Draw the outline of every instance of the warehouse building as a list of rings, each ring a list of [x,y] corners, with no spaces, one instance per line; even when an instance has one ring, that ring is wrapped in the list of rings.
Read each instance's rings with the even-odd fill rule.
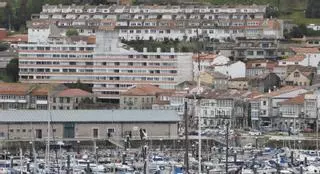
[[[106,139],[111,137],[116,138],[122,138],[130,134],[134,138],[138,138],[140,135],[140,129],[145,130],[148,136],[149,137],[170,138],[177,137],[178,133],[178,128],[179,118],[176,112],[172,111],[138,110],[50,110],[20,110],[12,111],[9,110],[0,112],[0,136],[2,139],[27,141],[34,140],[43,140],[47,139],[48,133],[48,121],[50,121],[49,132],[51,138],[60,139],[77,140]]]

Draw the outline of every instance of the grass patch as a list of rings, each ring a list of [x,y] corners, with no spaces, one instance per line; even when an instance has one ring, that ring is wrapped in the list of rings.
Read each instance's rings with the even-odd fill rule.
[[[305,18],[305,15],[303,10],[296,10],[291,13],[292,14],[287,15],[283,15],[279,18],[284,19],[291,20],[295,23],[300,24],[306,24],[304,25],[313,24],[320,24],[320,18]]]

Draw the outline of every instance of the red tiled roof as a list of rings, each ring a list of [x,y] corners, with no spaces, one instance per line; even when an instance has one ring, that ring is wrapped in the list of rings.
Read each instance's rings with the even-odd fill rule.
[[[305,55],[295,55],[293,56],[288,58],[283,60],[283,61],[290,62],[296,62],[303,61],[305,59]]]
[[[14,43],[23,42],[28,42],[28,35],[26,34],[15,34],[17,35],[12,35],[7,37],[2,40],[2,41]]]
[[[246,68],[262,68],[273,69],[278,63],[276,61],[262,60],[254,60],[252,61],[248,61],[246,64]],[[254,66],[258,64],[265,64],[265,67],[264,65],[256,66]]]
[[[89,92],[79,89],[66,89],[62,91],[61,91],[56,94],[56,96],[63,97],[84,97],[93,95]]]
[[[29,84],[15,83],[14,83],[0,83],[0,94],[7,95],[25,95],[31,90],[31,86],[33,85]]]
[[[318,48],[310,47],[291,47],[292,50],[297,54],[313,53],[320,53],[320,50]]]
[[[121,95],[132,96],[143,96],[156,95],[156,93],[161,92],[167,91],[165,90],[153,85],[138,85],[130,89],[125,92],[121,93]]]
[[[304,94],[300,95],[299,95],[293,98],[280,102],[278,103],[281,105],[299,105],[304,104]]]
[[[200,54],[199,57],[200,60],[213,60],[219,55],[213,54]],[[198,55],[196,54],[195,53],[192,57],[193,60],[197,60],[198,59]]]

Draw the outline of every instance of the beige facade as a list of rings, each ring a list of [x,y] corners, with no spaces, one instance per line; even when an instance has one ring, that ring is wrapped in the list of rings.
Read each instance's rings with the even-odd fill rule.
[[[156,100],[156,96],[155,95],[153,96],[121,96],[120,99],[120,109],[152,109],[152,105],[154,104]]]
[[[311,80],[298,70],[295,70],[286,77],[285,80],[286,85],[305,86],[309,86],[311,82]]]
[[[213,84],[214,80],[214,79],[213,75],[208,72],[201,72],[200,75],[200,82],[203,83],[209,84]],[[196,77],[195,80],[197,80]]]
[[[241,90],[248,89],[248,81],[245,79],[241,80],[230,80],[228,83],[228,88],[231,89],[237,89]]]

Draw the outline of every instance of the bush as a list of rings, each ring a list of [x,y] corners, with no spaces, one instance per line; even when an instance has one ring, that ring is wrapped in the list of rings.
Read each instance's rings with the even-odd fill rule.
[[[8,43],[0,42],[0,51],[4,51],[8,49],[10,48],[8,47],[10,47]]]
[[[71,36],[78,36],[79,34],[77,30],[75,29],[70,29],[66,32],[66,36],[70,37]]]

